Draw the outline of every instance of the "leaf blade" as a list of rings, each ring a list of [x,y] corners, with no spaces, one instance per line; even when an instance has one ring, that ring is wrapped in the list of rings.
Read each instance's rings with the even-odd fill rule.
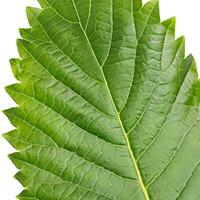
[[[141,1],[81,0],[64,0],[60,1],[44,0],[39,0],[43,9],[28,8],[27,13],[31,29],[20,29],[22,38],[17,43],[21,59],[11,60],[13,72],[20,83],[9,86],[5,89],[20,107],[4,111],[16,129],[3,136],[19,151],[9,157],[21,171],[15,177],[27,188],[19,195],[19,199],[110,199],[136,200],[165,199],[172,200],[192,197],[197,198],[198,193],[193,194],[190,185],[199,184],[193,175],[198,173],[198,161],[199,143],[194,141],[198,141],[199,115],[199,85],[194,58],[190,56],[185,59],[184,47],[184,38],[175,39],[175,18],[160,23],[159,8],[159,3],[155,0],[142,6]],[[176,172],[178,174],[174,182],[170,174]],[[178,170],[180,166],[177,161],[183,162],[185,168]],[[170,140],[170,144],[166,143],[165,139]],[[187,160],[182,156],[187,154]],[[189,150],[195,151],[192,155]]]

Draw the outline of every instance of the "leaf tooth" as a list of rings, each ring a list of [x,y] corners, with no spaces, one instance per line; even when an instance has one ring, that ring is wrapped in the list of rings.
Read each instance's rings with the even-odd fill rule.
[[[16,137],[17,133],[18,133],[18,129],[14,129],[14,130],[7,132],[3,134],[2,135],[3,138],[5,139],[13,146],[12,138]]]
[[[188,65],[196,64],[196,62],[194,56],[191,54],[189,54],[185,59],[186,62],[184,62]]]
[[[32,28],[19,28],[19,32],[21,37],[25,39],[28,39],[29,40],[32,30]]]
[[[17,180],[24,186],[26,186],[23,184],[22,177],[23,177],[21,171],[18,171],[13,177]],[[15,161],[13,160],[9,157],[13,163],[16,164],[13,162],[16,162],[16,159]],[[12,157],[12,156],[11,155],[11,157]]]
[[[144,5],[141,9],[143,13],[150,13],[148,14],[154,21],[156,20],[158,24],[160,21],[160,7],[159,0],[152,0],[150,1],[145,4]]]
[[[138,42],[142,37],[147,28],[147,26],[155,25],[160,23],[159,3],[157,0],[154,0],[147,2],[141,9],[136,12],[133,13],[134,17],[134,18],[136,29],[137,36]]]
[[[41,13],[44,10],[33,7],[27,7],[26,10],[26,12],[29,24],[32,28],[28,28],[24,29],[25,28],[20,28],[19,30],[21,37],[25,39],[30,41],[41,40],[49,41],[49,39],[42,28],[39,22],[38,23],[38,18]]]
[[[176,51],[182,52],[182,53],[185,58],[185,37],[183,36],[180,37],[175,40],[175,46],[176,46],[178,50]]]
[[[42,11],[41,9],[33,7],[27,7],[26,10],[27,17],[29,22],[30,26],[32,26],[32,27],[38,24],[37,20],[36,19],[40,14]]]
[[[19,31],[21,37],[27,41],[45,41],[49,42],[49,39],[44,32],[40,26],[37,26],[37,28],[33,27],[34,28],[20,28]]]
[[[14,75],[17,80],[20,80],[20,74],[22,70],[22,66],[21,61],[20,59],[12,58],[14,59],[10,59],[10,63],[12,71]]]
[[[185,68],[188,70],[186,71],[192,70],[196,75],[197,80],[198,78],[198,73],[195,59],[193,55],[192,54],[188,55],[185,59]]]
[[[22,97],[20,95],[16,94],[16,91],[21,91],[22,84],[20,83],[16,83],[5,87],[6,92],[11,96],[9,97],[13,97],[12,98],[15,102],[20,104],[21,101],[22,103]]]
[[[28,43],[28,42],[22,39],[17,39],[17,41],[16,42],[19,54],[22,59],[26,56],[24,55],[27,55],[26,51],[24,50],[24,46],[23,45],[27,43]]]
[[[198,73],[197,69],[196,62],[192,54],[188,55],[184,60],[184,64],[183,68],[184,72],[183,79],[185,79],[185,78],[189,72],[190,70],[190,74],[193,74],[194,78],[194,80],[198,80]]]
[[[4,115],[6,115],[9,119],[11,115],[15,113],[15,111],[16,107],[12,108],[10,108],[2,111]]]
[[[20,157],[20,153],[19,152],[16,152],[9,154],[8,157],[16,167],[18,169],[22,169],[23,168],[22,164],[19,159]],[[18,173],[13,176],[18,180],[17,178],[18,174]]]
[[[3,134],[2,135],[3,138],[7,140],[9,140],[11,134],[12,135],[11,131],[12,132],[14,132],[12,131],[14,130],[7,132]]]
[[[22,199],[19,197],[24,197],[25,193],[26,195],[28,194],[23,192],[26,191],[28,189],[29,181],[27,179],[27,174],[29,173],[29,169],[28,171],[27,167],[25,167],[21,166],[20,169],[21,170],[17,172],[14,176],[15,179],[22,185],[25,190],[20,193],[17,197],[17,198]],[[17,162],[21,163],[20,162],[20,161],[16,159],[15,160],[11,160],[15,166],[16,161]]]
[[[185,45],[185,36],[181,36],[177,38],[176,41],[178,43],[184,43]]]
[[[176,17],[172,17],[162,22],[162,26],[163,25],[175,35],[176,20]]]
[[[18,107],[13,107],[15,108],[11,108],[3,111],[4,115],[8,118],[13,126],[17,128],[18,126],[18,121],[15,117],[15,115],[18,116],[22,116],[23,114],[22,115],[22,110]],[[9,133],[5,133],[4,137],[6,137],[6,140]]]
[[[30,191],[29,192],[27,188],[26,190],[23,190],[18,196],[17,194],[17,199],[22,200],[29,200],[27,199],[32,200],[39,200],[37,198],[33,196],[33,195]]]
[[[29,41],[22,39],[17,39],[16,43],[20,57],[22,60],[27,58],[29,56],[29,52],[28,54],[27,50],[29,47],[30,49],[31,41]]]

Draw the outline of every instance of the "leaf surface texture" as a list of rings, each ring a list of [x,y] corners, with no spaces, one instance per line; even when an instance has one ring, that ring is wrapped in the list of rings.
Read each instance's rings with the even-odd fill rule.
[[[19,106],[4,111],[16,129],[3,136],[14,146],[17,152],[9,156],[19,170],[16,176],[25,189],[17,198],[23,200],[162,200],[200,200],[200,194],[200,136],[199,132],[200,124],[199,104],[200,100],[200,84],[193,56],[185,57],[185,42],[183,37],[175,39],[175,17],[160,23],[159,8],[159,2],[154,0],[144,5],[138,0],[39,0],[42,9],[27,7],[27,15],[31,28],[25,29],[20,29],[21,37],[17,42],[20,59],[11,59],[13,73],[19,82],[6,88],[6,90]]]

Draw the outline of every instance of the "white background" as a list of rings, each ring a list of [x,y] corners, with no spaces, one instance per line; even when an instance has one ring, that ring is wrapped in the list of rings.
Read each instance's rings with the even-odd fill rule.
[[[27,6],[39,6],[36,0],[7,0],[1,1],[0,22],[0,111],[14,106],[15,104],[5,92],[4,89],[5,86],[14,83],[16,81],[13,77],[8,60],[9,58],[18,57],[15,39],[19,37],[18,30],[19,27],[29,27],[26,19],[25,8]],[[197,63],[200,67],[200,0],[160,0],[161,14],[162,20],[166,19],[172,16],[177,16],[177,37],[184,35],[186,36],[186,52],[187,54],[191,53],[195,56]],[[15,151],[2,137],[0,137],[0,200],[14,200],[16,195],[20,193],[22,189],[21,185],[12,177],[17,171],[13,165],[8,159],[7,155]],[[0,112],[0,134],[8,131],[13,129],[5,116]]]

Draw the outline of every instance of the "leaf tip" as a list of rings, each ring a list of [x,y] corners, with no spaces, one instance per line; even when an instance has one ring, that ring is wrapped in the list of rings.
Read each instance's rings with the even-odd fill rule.
[[[152,4],[155,6],[153,7],[159,8],[160,6],[160,1],[158,0],[151,0],[149,1],[153,3]]]
[[[36,17],[37,18],[41,12],[41,9],[33,7],[28,6],[27,8],[26,6],[26,14],[30,25],[33,26],[37,23]]]
[[[183,47],[184,49],[185,47],[185,43],[186,41],[185,36],[182,36],[176,39],[176,44],[178,44],[178,45]]]
[[[7,117],[10,119],[10,117],[12,110],[11,112],[12,108],[9,109],[3,110],[2,109],[2,113]]]
[[[22,69],[21,61],[18,59],[12,58],[14,59],[10,59],[10,63],[12,71],[16,79],[19,80],[19,74],[21,73]]]
[[[19,45],[25,40],[21,39],[18,38],[16,41],[16,44]]]
[[[155,22],[160,23],[160,5],[159,0],[151,0],[149,1],[145,4],[144,5],[142,9],[146,10],[147,13],[148,11],[148,16],[149,14],[154,22],[157,21]]]
[[[9,137],[8,133],[5,133],[1,135],[2,137],[8,141]]]
[[[7,85],[9,86],[5,86],[4,88],[6,92],[7,92],[10,96],[13,90],[12,89],[12,85]],[[3,112],[6,110],[2,111]]]
[[[194,56],[192,54],[188,55],[185,59],[185,67],[188,71],[190,69],[197,74],[198,74],[197,70],[196,63]]]
[[[7,86],[4,88],[5,90],[13,100],[17,103],[18,103],[18,105],[20,104],[20,100],[22,95],[18,94],[19,91],[21,91],[21,84],[19,83],[15,83],[17,84],[14,84]]]
[[[194,54],[190,54],[186,57],[185,61],[186,59],[186,62],[188,62],[192,64],[192,63],[196,63],[195,60],[194,56],[192,55]]]
[[[16,155],[19,153],[15,152],[14,153],[8,154],[8,158],[14,163],[15,161]]]
[[[15,129],[13,130],[2,134],[2,137],[8,141],[9,142],[10,142],[10,138],[11,138],[16,135],[17,131],[17,129]]]
[[[175,33],[176,21],[176,17],[172,17],[168,19],[162,22],[162,23],[166,28],[170,30],[174,33]]]

